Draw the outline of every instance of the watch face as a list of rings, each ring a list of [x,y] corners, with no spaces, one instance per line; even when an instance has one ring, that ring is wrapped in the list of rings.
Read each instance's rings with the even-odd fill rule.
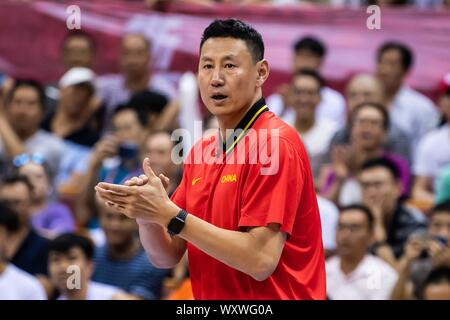
[[[168,231],[171,235],[175,235],[180,233],[183,228],[185,224],[185,222],[184,220],[186,216],[184,213],[185,212],[180,212],[178,215],[171,220],[167,227]]]

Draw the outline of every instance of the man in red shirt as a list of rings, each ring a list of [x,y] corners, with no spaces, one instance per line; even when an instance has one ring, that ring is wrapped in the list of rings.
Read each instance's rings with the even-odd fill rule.
[[[263,58],[264,46],[261,35],[250,26],[238,20],[215,20],[205,30],[201,41],[198,80],[202,100],[219,122],[220,132],[203,137],[193,148],[185,161],[183,179],[170,200],[164,188],[168,180],[162,175],[156,176],[146,159],[143,164],[145,175],[133,178],[123,186],[101,183],[95,188],[99,195],[110,206],[130,217],[137,218],[142,243],[154,265],[166,268],[175,266],[187,249],[194,297],[198,299],[326,299],[324,256],[319,213],[308,156],[296,131],[269,111],[262,96],[262,86],[269,74],[268,62]]]

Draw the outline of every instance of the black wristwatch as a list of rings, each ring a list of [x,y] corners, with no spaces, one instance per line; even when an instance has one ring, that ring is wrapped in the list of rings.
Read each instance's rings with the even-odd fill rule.
[[[180,233],[184,227],[185,225],[185,221],[188,213],[185,210],[181,209],[179,213],[173,218],[172,218],[167,227],[167,229],[168,233],[172,236],[174,236]]]

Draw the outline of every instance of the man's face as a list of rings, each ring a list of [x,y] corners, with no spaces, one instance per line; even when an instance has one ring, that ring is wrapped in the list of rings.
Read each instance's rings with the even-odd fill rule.
[[[83,113],[82,111],[88,109],[89,105],[92,94],[92,92],[87,85],[73,85],[68,87],[61,89],[60,92],[60,102],[66,112],[70,116],[74,116],[79,115]]]
[[[319,72],[322,64],[323,58],[314,53],[309,50],[298,50],[294,55],[293,63],[294,67],[294,71],[297,71],[303,69],[311,69],[316,71]]]
[[[128,217],[120,213],[110,210],[100,201],[98,201],[98,205],[100,208],[100,216],[101,226],[104,232],[109,246],[122,246],[130,243],[136,235],[138,230],[138,227],[135,220]]]
[[[227,38],[210,38],[204,42],[200,54],[200,60],[198,68],[198,81],[201,97],[208,110],[214,115],[219,116],[224,116],[236,114],[236,112],[251,104],[254,98],[258,85],[259,74],[258,70],[261,64],[261,61],[255,64],[245,42],[241,39]]]
[[[136,77],[148,71],[150,63],[150,56],[149,49],[146,43],[142,37],[137,35],[128,35],[123,38],[120,56],[120,62],[122,70],[126,76],[132,77]]]
[[[431,284],[427,285],[424,291],[424,299],[427,300],[450,300],[450,282],[446,282],[442,281],[444,282],[433,284]]]
[[[394,208],[397,201],[401,193],[401,186],[399,182],[395,180],[390,171],[383,167],[374,167],[362,171],[358,178],[362,191],[362,199],[364,204],[371,204],[375,203],[380,204],[387,208]]]
[[[35,132],[38,128],[43,116],[42,106],[40,104],[38,92],[32,87],[28,86],[21,86],[15,90],[11,100],[8,104],[6,110],[7,117],[10,123],[16,132],[21,133]]]
[[[30,218],[31,210],[30,206],[31,204],[31,193],[26,184],[21,182],[17,182],[17,183],[5,185],[0,188],[0,201],[6,202],[18,215],[21,227],[28,224]]]
[[[296,76],[293,81],[293,100],[293,106],[299,118],[309,119],[313,117],[317,106],[319,105],[321,99],[320,90],[320,85],[315,78],[310,76],[302,75],[300,76]]]
[[[447,243],[450,243],[450,212],[436,212],[432,217],[430,220],[428,227],[428,234],[433,237],[442,237],[442,238],[447,240]]]
[[[48,267],[50,280],[56,288],[63,292],[69,290],[67,280],[74,273],[70,272],[69,266],[77,266],[80,271],[80,283],[82,286],[86,285],[92,274],[93,270],[93,263],[87,259],[82,249],[77,246],[74,246],[67,252],[50,251],[48,257]]]
[[[378,77],[382,82],[386,88],[395,88],[400,86],[406,73],[403,68],[401,54],[397,49],[391,49],[386,51],[381,55],[377,65],[376,73]]]
[[[362,255],[367,252],[372,237],[367,218],[364,213],[356,209],[351,210],[347,210],[341,213],[339,217],[336,235],[336,241],[338,254],[341,256],[345,256],[349,257]]]
[[[346,96],[347,112],[350,116],[354,110],[356,106],[362,103],[368,102],[383,103],[383,91],[381,87],[374,81],[370,81],[364,79],[361,81],[351,81],[347,87]]]
[[[144,147],[145,156],[149,157],[151,166],[154,172],[158,175],[162,173],[169,176],[173,174],[175,169],[175,166],[171,159],[171,155],[173,143],[169,135],[165,133],[156,133],[150,136],[149,136]]]
[[[385,137],[386,132],[383,126],[383,116],[380,111],[374,108],[370,107],[363,107],[354,115],[354,119],[352,119],[351,134],[351,139],[352,143],[360,149],[365,150],[373,150],[379,148],[383,144]]]
[[[26,176],[33,186],[33,199],[45,199],[47,196],[50,188],[47,174],[43,166],[39,164],[36,164],[31,162],[26,164],[19,168],[19,174]]]
[[[138,119],[136,112],[132,110],[124,110],[115,115],[112,120],[113,128],[114,135],[119,139],[119,143],[130,142],[138,144],[142,141],[142,137],[144,129]]]
[[[66,70],[68,70],[74,67],[81,67],[92,68],[94,63],[94,50],[90,42],[86,37],[80,36],[76,36],[68,38],[63,48],[62,55],[63,63]]]

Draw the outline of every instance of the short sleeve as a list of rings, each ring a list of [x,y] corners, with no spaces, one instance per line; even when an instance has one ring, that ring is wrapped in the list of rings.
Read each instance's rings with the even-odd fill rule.
[[[300,154],[288,140],[280,137],[278,147],[272,148],[273,152],[270,155],[271,161],[268,166],[261,163],[251,165],[243,188],[241,208],[241,214],[239,222],[239,227],[255,227],[266,226],[271,223],[281,224],[280,230],[291,234],[300,202],[305,180],[305,172]],[[272,172],[262,172],[270,166],[272,166]]]

